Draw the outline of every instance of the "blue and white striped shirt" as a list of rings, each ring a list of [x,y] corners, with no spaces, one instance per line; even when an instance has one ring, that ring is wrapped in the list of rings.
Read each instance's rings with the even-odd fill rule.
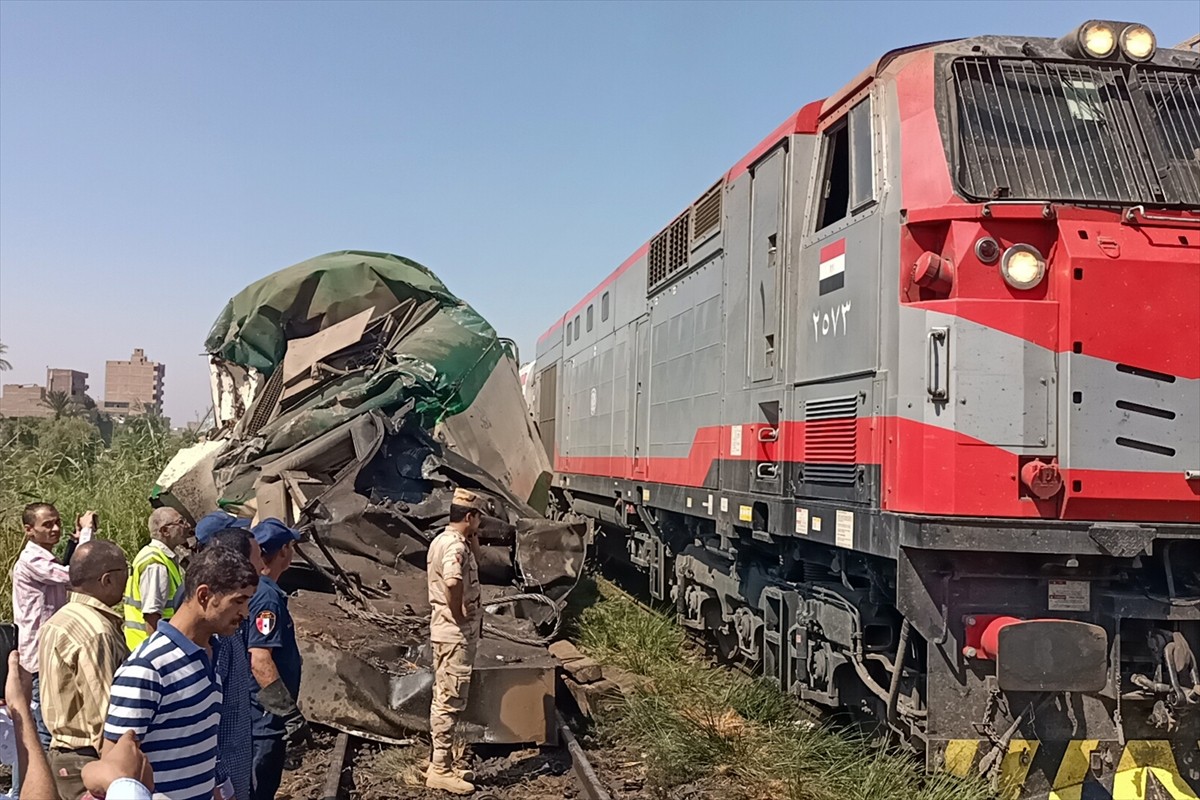
[[[115,741],[127,730],[133,730],[154,771],[155,791],[174,800],[211,800],[217,756],[218,729],[222,702],[221,683],[205,651],[177,630],[168,621],[160,624],[157,632],[138,647],[117,671],[112,688],[104,736]]]

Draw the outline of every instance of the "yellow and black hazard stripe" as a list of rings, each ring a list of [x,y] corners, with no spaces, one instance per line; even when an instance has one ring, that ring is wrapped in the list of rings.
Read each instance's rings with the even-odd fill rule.
[[[1200,742],[1172,740],[1130,740],[1123,746],[1114,741],[1087,740],[1053,741],[1013,739],[1000,760],[998,788],[1000,800],[1200,800]],[[972,739],[956,739],[939,743],[940,759],[933,762],[948,772],[964,777],[978,773],[979,764],[992,748],[990,742]]]

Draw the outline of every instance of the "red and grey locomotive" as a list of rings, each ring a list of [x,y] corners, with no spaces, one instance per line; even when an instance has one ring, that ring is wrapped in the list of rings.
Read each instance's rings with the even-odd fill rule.
[[[674,603],[681,624],[708,634],[725,656],[756,664],[768,679],[809,702],[866,709],[925,753],[930,767],[989,776],[1009,795],[1145,797],[1153,785],[1172,798],[1196,798],[1200,780],[1200,161],[1200,54],[1157,46],[1151,30],[1139,24],[1092,20],[1062,39],[985,36],[890,51],[835,94],[798,110],[553,325],[538,343],[531,404],[566,504],[598,520],[600,554],[638,569],[651,596]]]

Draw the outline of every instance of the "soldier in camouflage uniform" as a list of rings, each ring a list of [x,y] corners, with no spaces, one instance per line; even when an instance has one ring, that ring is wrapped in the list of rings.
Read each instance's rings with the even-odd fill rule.
[[[453,731],[459,716],[466,706],[477,645],[481,632],[482,614],[476,553],[477,535],[485,506],[485,499],[470,490],[455,489],[447,528],[433,540],[428,552],[428,596],[432,611],[430,627],[435,679],[430,718],[432,755],[426,778],[426,786],[458,794],[471,794],[474,790],[469,773],[454,770],[451,748]]]

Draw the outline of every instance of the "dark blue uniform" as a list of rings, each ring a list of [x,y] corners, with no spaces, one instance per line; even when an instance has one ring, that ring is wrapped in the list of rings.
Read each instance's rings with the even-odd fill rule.
[[[248,647],[270,649],[281,680],[294,699],[298,698],[301,678],[301,659],[296,640],[294,625],[288,609],[287,596],[270,577],[260,576],[258,587],[249,604],[249,630]],[[259,687],[256,681],[252,681],[250,690],[255,782],[253,798],[273,798],[281,780],[285,753],[285,735],[284,720],[263,709],[257,698]]]

